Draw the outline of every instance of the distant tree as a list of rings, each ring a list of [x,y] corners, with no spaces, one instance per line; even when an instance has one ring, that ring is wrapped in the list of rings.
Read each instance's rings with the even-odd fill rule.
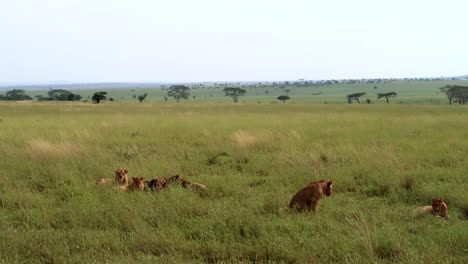
[[[147,95],[147,93],[142,94],[144,95],[140,95],[139,94],[138,99],[140,103],[146,99]]]
[[[15,89],[8,91],[3,95],[0,96],[0,100],[18,101],[29,100],[33,100],[31,99],[33,98],[28,95],[26,95],[25,91],[20,89]]]
[[[78,101],[82,99],[81,95],[75,94],[67,90],[61,89],[54,89],[48,91],[48,95],[50,99],[50,100],[61,101]]]
[[[466,86],[451,85],[447,85],[445,86],[440,88],[440,90],[446,94],[449,101],[449,104],[452,104],[453,99],[457,100],[459,104],[466,104],[468,101],[468,87]]]
[[[378,93],[377,95],[377,99],[384,98],[386,99],[387,104],[389,103],[389,99],[392,98],[393,98],[397,97],[397,93],[395,92],[390,92],[386,93]]]
[[[168,99],[165,95],[164,98],[165,103]]]
[[[290,95],[288,94],[292,91],[290,89],[286,89],[283,91],[287,94],[285,95]]]
[[[168,95],[169,97],[173,97],[179,102],[181,98],[184,99],[188,99],[190,95],[190,88],[184,85],[173,85],[168,88],[167,96]]]
[[[373,101],[369,98],[367,98],[366,101],[367,104],[371,104],[372,102]]]
[[[246,90],[241,88],[235,87],[227,87],[223,89],[225,95],[231,97],[236,104],[238,102],[238,98],[239,96],[243,96],[246,92]]]
[[[110,96],[109,101],[113,102],[114,100],[115,99],[111,97]]]
[[[95,92],[92,97],[91,99],[96,103],[99,104],[101,101],[106,99],[106,96],[107,92],[105,91],[101,91],[99,92]]]
[[[285,95],[280,95],[282,96],[278,96],[277,99],[278,100],[283,101],[281,102],[285,103],[285,101],[291,99],[289,96]]]
[[[362,93],[356,93],[350,94],[346,96],[348,103],[352,104],[352,100],[356,100],[359,104],[360,103],[359,98],[366,94],[365,92],[360,92]]]

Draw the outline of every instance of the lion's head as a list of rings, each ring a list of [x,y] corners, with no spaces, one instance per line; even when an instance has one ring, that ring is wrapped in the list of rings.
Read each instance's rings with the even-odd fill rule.
[[[142,191],[143,191],[145,187],[145,183],[143,177],[132,177],[132,184],[133,188],[138,189]]]
[[[442,206],[443,200],[442,198],[432,198],[432,206],[433,212],[438,213],[436,212],[440,212]]]
[[[120,184],[127,184],[128,182],[128,170],[126,169],[120,169],[120,168],[114,171],[116,176],[115,177],[116,182]]]

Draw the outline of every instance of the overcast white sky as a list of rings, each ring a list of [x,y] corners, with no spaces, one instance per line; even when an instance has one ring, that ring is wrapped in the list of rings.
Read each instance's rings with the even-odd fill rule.
[[[99,0],[0,0],[0,82],[44,82],[60,80],[74,82],[110,82],[173,81],[178,82],[236,80],[276,80],[393,77],[445,76],[468,74],[468,1],[464,0],[351,0],[287,0]]]

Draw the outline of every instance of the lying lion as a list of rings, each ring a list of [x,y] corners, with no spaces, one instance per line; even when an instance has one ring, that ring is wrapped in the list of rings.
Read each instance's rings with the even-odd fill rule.
[[[115,170],[115,177],[113,178],[103,178],[97,181],[97,185],[101,185],[100,186],[104,185],[113,184],[114,183],[120,186],[128,186],[128,170],[126,169],[122,169],[118,168],[120,169]]]
[[[430,213],[436,216],[448,219],[448,207],[446,203],[444,202],[442,198],[432,198],[432,205],[430,206],[426,206],[418,207],[416,210],[420,215],[426,213]]]
[[[190,188],[199,192],[204,192],[208,190],[208,189],[204,184],[198,183],[191,183],[183,177],[182,177],[178,175],[174,175],[176,176],[164,177],[158,177],[149,181],[145,182],[151,190],[155,191],[159,191],[166,188],[171,184],[176,183],[174,184],[179,184],[184,188]]]

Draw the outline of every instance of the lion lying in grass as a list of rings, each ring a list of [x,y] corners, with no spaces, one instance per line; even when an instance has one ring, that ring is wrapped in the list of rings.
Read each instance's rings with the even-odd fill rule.
[[[448,207],[446,203],[444,202],[442,198],[432,198],[432,204],[433,205],[429,206],[418,207],[416,210],[419,216],[420,216],[426,213],[430,213],[436,216],[448,219]]]
[[[120,186],[128,186],[128,170],[126,169],[120,169],[120,168],[114,171],[115,175],[115,177],[113,178],[103,178],[97,181],[97,185],[101,185],[100,186],[104,185],[113,184],[114,183]]]
[[[204,192],[208,190],[208,189],[204,184],[198,183],[192,183],[185,179],[185,178],[178,175],[174,175],[176,176],[164,177],[159,177],[155,178],[150,181],[145,182],[152,191],[158,191],[162,190],[166,188],[171,184],[176,183],[174,184],[179,184],[184,188],[190,188],[199,192]]]
[[[148,187],[151,191],[155,191],[158,192],[166,188],[167,184],[167,179],[164,177],[157,177],[149,181],[145,181],[144,183],[148,185]]]
[[[145,189],[145,182],[143,178],[144,177],[132,177],[132,183],[128,188],[128,190],[133,191],[135,190],[140,191],[144,191]]]

